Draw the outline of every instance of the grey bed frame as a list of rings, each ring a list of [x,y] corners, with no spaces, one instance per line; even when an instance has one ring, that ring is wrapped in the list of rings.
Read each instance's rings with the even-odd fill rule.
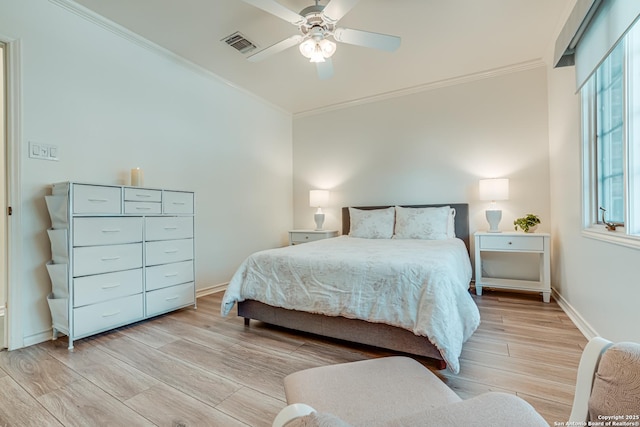
[[[333,317],[276,307],[253,300],[246,300],[237,304],[238,316],[244,317],[245,326],[249,326],[251,319],[295,330],[347,341],[435,359],[437,368],[444,369],[446,365],[440,353],[434,345],[425,336],[418,336],[407,330],[400,328],[380,323],[373,323],[362,320],[345,318],[339,316]],[[450,206],[456,209],[455,224],[456,236],[465,242],[469,252],[469,227],[468,204],[455,203],[453,204],[404,205],[402,207],[433,207]],[[342,208],[342,235],[349,234],[350,225],[349,208]],[[390,206],[365,206],[356,209],[382,209]]]

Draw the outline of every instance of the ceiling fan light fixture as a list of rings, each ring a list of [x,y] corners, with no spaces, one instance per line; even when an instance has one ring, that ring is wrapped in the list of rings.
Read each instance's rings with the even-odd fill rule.
[[[323,51],[320,45],[321,44],[316,44],[313,52],[310,57],[310,62],[315,63],[325,62],[325,57],[323,53]]]
[[[299,49],[302,55],[306,57],[307,58],[311,58],[311,57],[314,52],[316,46],[316,42],[315,41],[311,39],[307,39],[299,45]]]
[[[318,43],[322,51],[324,58],[328,58],[330,57],[335,53],[336,49],[336,44],[327,39],[323,39]]]
[[[299,49],[302,55],[310,59],[310,62],[325,62],[325,58],[331,57],[335,52],[336,48],[336,44],[326,39],[322,39],[318,41],[314,39],[307,39],[299,45]]]

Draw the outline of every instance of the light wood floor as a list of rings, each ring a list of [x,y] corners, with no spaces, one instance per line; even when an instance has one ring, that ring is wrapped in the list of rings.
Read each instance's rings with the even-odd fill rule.
[[[197,310],[187,309],[76,342],[75,351],[68,352],[66,338],[10,352],[0,352],[0,426],[95,426],[102,425],[153,426],[269,426],[275,415],[285,405],[282,381],[287,374],[310,367],[384,356],[390,352],[290,332],[255,322],[247,329],[239,317],[220,318],[221,293],[199,298]],[[459,375],[437,370],[437,375],[465,399],[490,390],[514,393],[529,401],[550,423],[567,420],[572,402],[577,365],[586,340],[554,301],[545,305],[538,296],[487,291],[482,297],[473,296],[480,309],[482,324],[464,347]],[[434,365],[427,359],[417,359],[432,370]]]

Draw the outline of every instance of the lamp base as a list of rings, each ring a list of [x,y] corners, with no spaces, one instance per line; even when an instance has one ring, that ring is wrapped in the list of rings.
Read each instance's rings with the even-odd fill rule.
[[[486,210],[485,212],[486,218],[490,226],[488,232],[493,233],[499,233],[501,232],[498,228],[502,215],[502,210]]]
[[[314,216],[314,220],[316,224],[316,231],[322,231],[323,229],[323,225],[325,217],[325,214],[323,213],[315,213]]]

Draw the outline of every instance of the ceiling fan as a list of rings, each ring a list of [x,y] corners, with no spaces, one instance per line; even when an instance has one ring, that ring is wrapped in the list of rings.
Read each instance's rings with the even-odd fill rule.
[[[359,30],[337,27],[337,22],[354,7],[358,0],[330,0],[326,6],[319,5],[319,0],[315,0],[315,5],[306,7],[299,13],[294,12],[274,0],[243,0],[244,2],[261,9],[298,27],[300,34],[294,35],[264,49],[248,57],[248,61],[257,62],[299,44],[300,52],[317,66],[317,72],[320,79],[327,79],[333,76],[333,69],[331,58],[336,49],[336,45],[331,39],[344,43],[389,51],[395,51],[400,45],[401,37]]]

